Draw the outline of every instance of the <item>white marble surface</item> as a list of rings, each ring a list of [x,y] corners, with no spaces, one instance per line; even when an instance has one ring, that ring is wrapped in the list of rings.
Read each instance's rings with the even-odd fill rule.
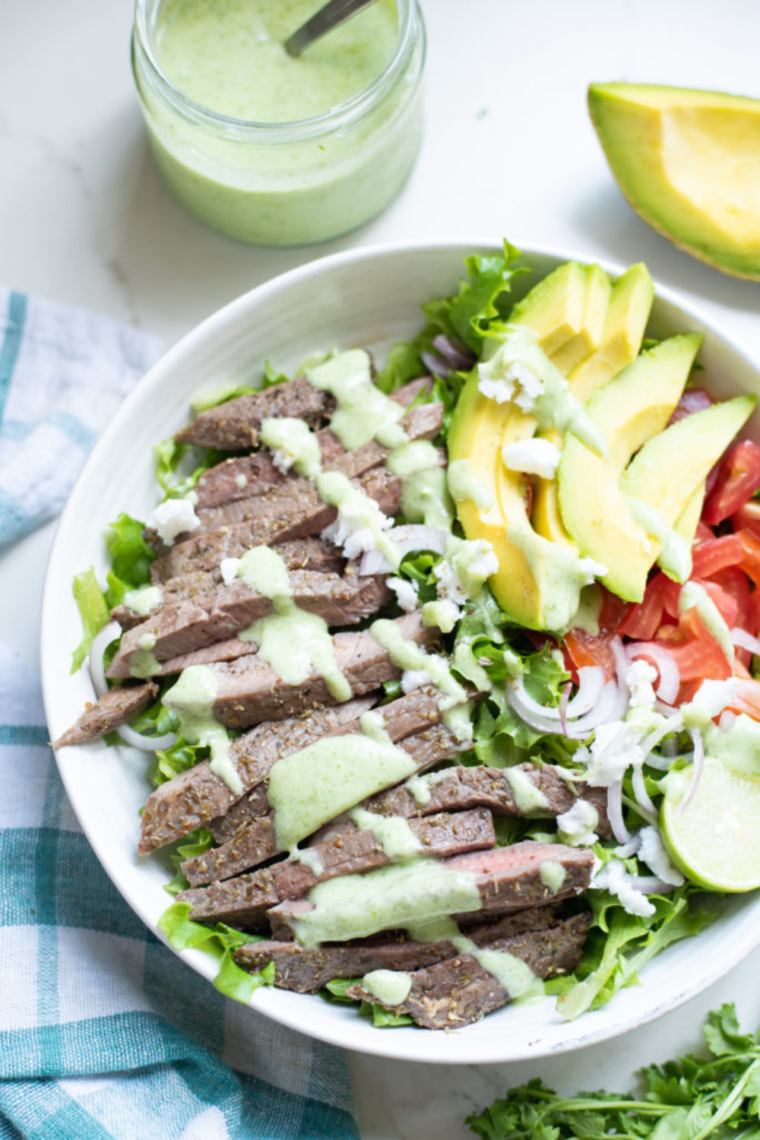
[[[555,243],[587,257],[606,256],[625,262],[646,259],[656,279],[677,288],[760,358],[760,286],[725,278],[671,247],[636,218],[614,187],[585,112],[585,87],[590,80],[622,79],[699,86],[760,96],[757,47],[760,36],[760,5],[754,0],[636,0],[536,0],[518,5],[502,0],[428,0],[427,130],[421,158],[405,192],[384,216],[355,234],[322,247],[274,252],[237,246],[200,228],[174,205],[161,186],[147,154],[129,70],[130,0],[28,0],[0,5],[0,281],[13,287],[97,309],[144,326],[171,343],[204,316],[246,289],[300,262],[356,244],[439,236],[490,239],[506,235],[516,244]],[[536,1066],[449,1068],[401,1065],[357,1056],[351,1058],[364,1137],[457,1140],[467,1135],[462,1117],[536,1072],[568,1091],[576,1087],[628,1087],[637,1065],[696,1045],[702,1013],[723,1000],[736,1000],[753,1025],[760,1021],[759,953],[710,991],[679,1011],[617,1042]],[[53,527],[48,526],[0,556],[0,635],[32,662],[36,661],[40,588]]]

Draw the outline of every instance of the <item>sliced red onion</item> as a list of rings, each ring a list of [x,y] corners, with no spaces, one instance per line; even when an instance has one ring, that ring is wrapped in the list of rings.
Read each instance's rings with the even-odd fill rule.
[[[452,366],[442,356],[426,351],[420,353],[420,357],[425,366],[432,374],[443,377],[448,376],[452,370]]]
[[[618,780],[608,788],[607,797],[607,813],[611,829],[615,838],[620,845],[625,845],[629,843],[631,838],[623,820],[622,803],[622,780]]]
[[[658,770],[667,771],[670,767],[678,749],[677,740],[665,741],[662,749],[667,754],[662,757],[658,757],[653,754],[653,749],[668,735],[678,731],[683,727],[680,715],[669,708],[668,713],[669,719],[665,724],[654,730],[642,740],[641,745],[645,763]]]
[[[712,406],[713,400],[703,388],[686,389],[666,426],[670,426],[689,416]]]
[[[566,704],[566,715],[569,720],[579,717],[591,711],[597,702],[604,687],[605,675],[602,666],[589,666],[578,669],[579,686],[575,697]],[[557,708],[544,706],[530,696],[526,689],[523,677],[519,677],[512,683],[522,705],[534,714],[556,720],[562,720],[561,706]]]
[[[127,744],[147,752],[170,749],[178,742],[178,735],[174,733],[166,733],[159,736],[144,735],[125,725],[115,730],[122,740]]]
[[[681,814],[691,801],[695,793],[703,771],[705,755],[703,738],[701,732],[697,729],[688,729],[694,746],[693,759],[693,771],[688,791],[676,809],[676,814]]]
[[[637,658],[645,657],[650,660],[657,670],[659,678],[655,691],[662,702],[671,705],[676,700],[680,684],[680,673],[676,661],[667,650],[653,642],[633,642],[626,647],[628,658],[632,661]]]
[[[630,699],[630,693],[627,682],[626,676],[630,663],[620,637],[616,636],[611,640],[610,645],[615,662],[616,673],[618,685],[620,692],[625,694],[627,703]]]
[[[676,888],[674,884],[667,883],[656,876],[631,876],[630,881],[630,886],[639,891],[645,894],[665,894],[674,891]]]
[[[747,650],[755,656],[760,656],[760,639],[739,628],[735,628],[731,630],[731,638],[733,643],[740,648]]]
[[[473,367],[476,357],[463,343],[444,334],[440,334],[433,341],[433,346],[436,350],[450,365],[455,371],[468,371]]]
[[[622,859],[627,858],[635,854],[639,849],[641,845],[641,835],[638,831],[633,836],[628,843],[617,847],[615,850],[615,855]]]
[[[97,698],[101,696],[108,689],[103,662],[104,652],[108,645],[120,635],[122,629],[116,621],[111,621],[99,631],[93,640],[90,651],[88,664],[90,674]]]
[[[656,812],[655,806],[648,794],[646,790],[642,767],[643,766],[634,764],[632,776],[632,784],[635,797],[638,805],[648,812]]]
[[[737,719],[736,713],[729,709],[725,709],[721,714],[718,722],[720,730],[726,731],[733,727]]]
[[[567,712],[570,694],[572,689],[572,682],[568,681],[563,691],[559,706],[559,715],[561,728],[563,733],[567,734],[568,729]]]
[[[386,537],[394,543],[402,557],[413,551],[433,551],[441,555],[445,553],[448,533],[443,529],[421,524],[409,524],[392,528],[386,532]],[[359,575],[364,576],[390,572],[394,569],[379,550],[372,550],[364,553],[359,566]]]

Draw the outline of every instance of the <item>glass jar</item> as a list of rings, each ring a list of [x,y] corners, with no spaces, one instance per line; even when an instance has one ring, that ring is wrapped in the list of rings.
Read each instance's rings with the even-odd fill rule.
[[[290,246],[324,241],[355,229],[383,210],[397,194],[409,174],[420,144],[422,120],[421,80],[425,51],[424,25],[416,0],[397,0],[398,30],[395,48],[387,64],[370,85],[345,102],[316,117],[283,123],[260,123],[228,117],[197,104],[167,78],[156,59],[156,28],[162,0],[136,0],[132,53],[134,75],[156,163],[169,189],[180,203],[202,223],[236,240],[266,246]]]

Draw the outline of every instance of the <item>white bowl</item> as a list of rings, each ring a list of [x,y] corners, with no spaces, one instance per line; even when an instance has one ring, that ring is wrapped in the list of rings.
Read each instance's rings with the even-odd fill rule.
[[[150,448],[185,423],[192,394],[236,380],[258,378],[267,359],[287,372],[312,353],[333,346],[366,346],[381,352],[390,342],[411,336],[421,327],[420,303],[453,292],[463,272],[463,257],[484,246],[440,243],[435,245],[365,248],[318,260],[258,287],[210,317],[166,354],[141,381],[94,448],[64,511],[54,541],[44,592],[41,648],[44,701],[52,739],[65,730],[94,695],[86,672],[69,675],[71,652],[80,637],[79,620],[71,595],[72,576],[91,562],[102,575],[107,567],[101,538],[105,524],[123,510],[143,519],[157,502]],[[727,898],[719,920],[697,937],[670,947],[642,971],[641,985],[620,992],[610,1004],[571,1023],[561,1020],[550,997],[536,1004],[508,1007],[461,1031],[446,1034],[411,1028],[377,1030],[352,1007],[325,1003],[322,999],[261,987],[253,996],[252,1005],[273,1019],[321,1039],[363,1052],[407,1060],[448,1063],[486,1063],[519,1060],[576,1048],[616,1036],[661,1015],[700,992],[744,958],[760,942],[760,896],[753,894]],[[126,900],[155,934],[159,917],[170,901],[163,888],[168,873],[158,857],[137,859],[138,811],[148,795],[146,755],[126,747],[108,748],[101,743],[58,751],[57,762],[74,810],[101,863]],[[704,381],[719,398],[744,391],[760,391],[760,372],[738,349],[664,290],[658,290],[650,328],[654,335],[694,330],[704,332]],[[577,254],[534,249],[525,258],[541,275]],[[199,987],[213,979],[217,964],[197,950],[182,955],[199,972]],[[526,275],[517,281],[523,292],[532,281]],[[760,438],[758,417],[749,429]],[[621,267],[604,265],[613,277]]]

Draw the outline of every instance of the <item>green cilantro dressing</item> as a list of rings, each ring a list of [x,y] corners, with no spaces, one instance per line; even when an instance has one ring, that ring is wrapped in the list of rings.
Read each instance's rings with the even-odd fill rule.
[[[474,475],[470,459],[459,459],[449,463],[447,474],[447,480],[448,490],[455,502],[464,502],[470,500],[482,509],[488,509],[493,505],[494,499],[491,489]]]
[[[485,539],[463,540],[452,535],[448,538],[446,546],[446,558],[454,571],[462,589],[468,598],[477,598],[489,577],[498,570],[498,563],[490,543]]]
[[[449,709],[466,701],[466,693],[462,686],[455,680],[445,659],[439,656],[429,654],[414,642],[404,638],[395,622],[387,619],[379,619],[371,625],[370,632],[377,643],[387,650],[394,665],[404,671],[424,671],[430,677],[432,682],[445,697],[440,706],[445,709]]]
[[[760,723],[745,714],[740,714],[729,729],[721,729],[711,722],[706,725],[704,730],[705,750],[708,757],[719,760],[738,775],[760,780]]]
[[[405,477],[432,468],[440,467],[438,450],[431,442],[424,440],[413,440],[393,449],[387,458],[385,464],[388,470],[393,474]]]
[[[418,805],[425,806],[430,802],[431,797],[431,793],[430,789],[442,780],[447,776],[447,769],[442,771],[413,776],[405,782],[404,786],[412,795]]]
[[[600,631],[599,617],[601,610],[603,599],[602,591],[596,583],[585,587],[581,590],[579,606],[570,623],[570,629],[579,629],[594,637],[598,636]]]
[[[307,424],[301,419],[289,417],[276,417],[266,419],[261,423],[260,436],[262,444],[279,453],[286,467],[292,466],[299,475],[310,478],[316,478],[321,469],[321,453],[318,439]]]
[[[730,630],[719,610],[705,589],[698,582],[688,581],[681,589],[679,597],[679,612],[682,613],[694,607],[707,631],[720,647],[730,665],[734,664],[735,652]]]
[[[445,469],[437,465],[410,474],[403,479],[402,492],[402,512],[409,523],[422,523],[443,529],[450,529],[454,512],[447,486],[447,474]]]
[[[518,768],[513,768],[504,769],[504,775],[509,785],[517,807],[522,816],[529,817],[544,814],[548,806],[548,801],[546,796],[530,779],[525,772]]]
[[[648,534],[662,545],[656,561],[663,571],[678,582],[684,582],[689,578],[692,568],[691,548],[689,542],[675,530],[667,524],[658,510],[649,504],[629,496],[627,503],[631,516]]]
[[[356,349],[340,353],[315,368],[307,369],[305,378],[314,387],[331,393],[337,401],[337,407],[331,418],[330,428],[347,450],[351,451],[376,438],[382,445],[396,447],[408,438],[397,424],[405,413],[405,408],[382,393],[372,382],[370,357],[365,350]]]
[[[571,432],[597,454],[605,458],[608,453],[607,441],[603,432],[585,410],[582,404],[571,395],[567,380],[538,345],[536,332],[526,326],[505,325],[502,331],[486,340],[478,372],[482,380],[513,382],[510,371],[515,366],[522,366],[531,374],[537,385],[537,394],[530,399],[529,404],[521,404],[519,394],[515,401],[529,414],[535,418],[540,431]]]
[[[452,632],[461,616],[459,607],[448,599],[437,599],[439,600],[424,603],[421,610],[423,625],[428,628],[436,626],[444,633]]]
[[[244,790],[236,769],[229,754],[230,744],[228,733],[213,717],[213,709],[218,689],[218,680],[212,668],[205,665],[192,665],[183,671],[178,680],[162,698],[162,703],[176,713],[179,720],[181,736],[189,743],[206,745],[211,749],[210,769],[225,782],[234,795],[239,796]]]
[[[476,875],[470,872],[448,870],[436,860],[421,858],[407,863],[393,863],[368,873],[344,875],[319,884],[310,891],[308,896],[313,908],[292,923],[296,938],[303,946],[314,946],[327,941],[345,941],[387,930],[403,928],[447,915],[480,910],[482,905]]]
[[[324,869],[324,864],[317,848],[294,848],[290,853],[291,859],[302,863],[311,869],[317,879],[322,873]]]
[[[554,895],[560,890],[566,878],[566,871],[562,864],[553,860],[545,860],[540,863],[539,874],[542,882]]]
[[[146,679],[160,673],[161,664],[156,658],[153,652],[157,639],[154,633],[146,633],[138,640],[138,647],[130,656],[129,672],[133,678]]]
[[[400,1006],[407,998],[412,986],[412,978],[409,973],[384,969],[379,969],[366,974],[362,979],[362,987],[372,994],[384,1006],[395,1007]]]
[[[401,554],[395,543],[387,534],[388,521],[374,501],[362,491],[352,485],[349,479],[340,472],[330,471],[320,475],[316,482],[317,490],[322,500],[338,509],[339,517],[348,520],[352,529],[368,531],[372,538],[375,548],[381,552],[395,570],[401,562]]]
[[[360,807],[355,807],[348,812],[349,817],[359,829],[371,831],[387,858],[394,861],[412,858],[421,851],[421,844],[409,826],[407,820],[399,816],[385,816],[370,812]]]
[[[331,695],[338,701],[346,701],[353,695],[349,683],[337,665],[334,646],[326,621],[318,615],[300,609],[294,602],[287,567],[275,550],[264,545],[248,550],[239,561],[238,574],[252,589],[271,599],[275,613],[258,620],[238,635],[241,640],[256,642],[258,656],[270,664],[279,677],[289,684],[299,685],[316,672],[322,676]]]
[[[124,604],[135,613],[141,616],[146,616],[154,609],[161,605],[163,600],[163,592],[161,588],[150,584],[141,588],[129,591],[124,596]]]
[[[507,527],[506,533],[509,540],[520,546],[524,553],[533,578],[539,585],[541,598],[545,601],[546,628],[558,630],[567,628],[579,608],[582,589],[591,583],[595,574],[606,573],[606,568],[594,565],[579,557],[577,551],[573,546],[553,542],[540,535],[527,523],[520,523]]]

